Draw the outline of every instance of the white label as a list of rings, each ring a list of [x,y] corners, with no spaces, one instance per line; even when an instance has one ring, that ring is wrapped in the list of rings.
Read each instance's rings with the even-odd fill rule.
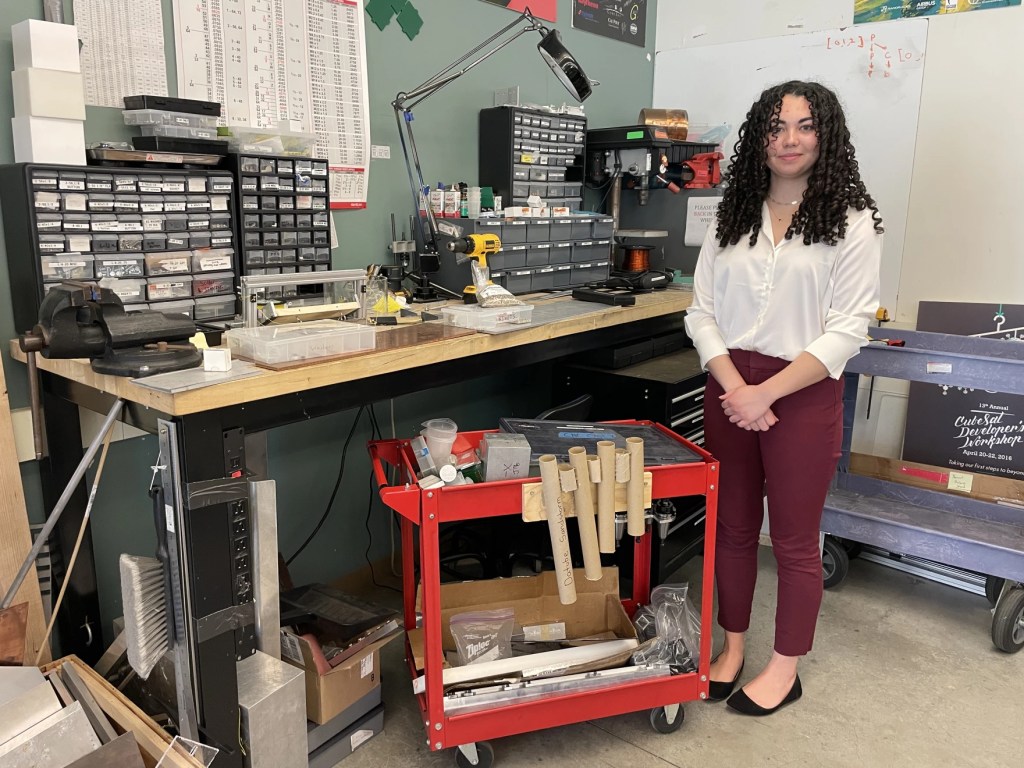
[[[87,182],[86,186],[87,190],[94,191],[111,191],[111,182]]]
[[[86,262],[82,261],[62,261],[60,262],[52,262],[49,266],[55,269],[78,268],[86,267]]]
[[[227,211],[229,198],[226,196],[212,196],[210,206],[212,211]]]
[[[186,202],[181,202],[165,201],[164,206],[164,210],[171,212],[184,212],[186,209]]]
[[[453,238],[461,237],[463,233],[462,228],[449,222],[439,220],[437,223],[437,228],[439,232]]]
[[[34,177],[32,181],[34,187],[57,188],[58,179],[54,177]]]
[[[243,209],[251,210],[259,208],[258,202],[250,201],[243,204]]]
[[[951,374],[953,371],[953,366],[949,363],[942,363],[928,362],[926,365],[926,372],[932,374]]]
[[[230,192],[232,188],[232,184],[229,182],[226,183],[222,182],[217,183],[212,183],[212,192]]]
[[[232,269],[231,257],[217,256],[215,257],[205,257],[200,259],[200,269],[203,271],[211,271],[228,269]]]
[[[352,734],[351,739],[351,751],[353,751],[374,736],[374,731],[367,729],[362,729]]]
[[[360,662],[360,678],[364,678],[373,674],[373,662],[374,654],[369,652]]]
[[[376,159],[390,159],[391,155],[391,147],[388,145],[371,145],[371,158]]]
[[[65,209],[69,211],[87,211],[87,201],[85,195],[75,194],[68,194],[65,199]],[[105,210],[112,210],[112,202],[104,202]]]
[[[123,289],[119,290],[115,288],[113,290],[116,295],[120,298],[125,299],[133,299],[139,297],[140,293],[136,290],[128,289]]]
[[[141,203],[141,210],[144,212],[158,212],[164,210],[164,205],[162,201],[157,201],[145,202],[145,201]]]
[[[133,221],[131,222],[120,222],[120,231],[127,232],[143,232],[143,226],[141,222]]]
[[[189,119],[184,117],[174,117],[174,121],[176,124],[188,126],[190,123]]]
[[[139,210],[139,203],[134,201],[114,201],[114,208],[124,210]]]
[[[138,263],[136,261],[128,260],[118,260],[110,261],[104,260],[102,263],[107,266],[134,266]]]
[[[232,236],[225,236],[223,237],[215,237],[211,239],[211,243],[213,246],[224,245],[230,245],[232,241]]]
[[[155,193],[159,193],[163,191],[163,186],[161,183],[145,182],[139,182],[139,192]]]
[[[59,242],[41,242],[39,245],[40,250],[45,251],[64,251],[64,245],[63,241]]]
[[[714,197],[690,197],[687,202],[687,207],[684,237],[684,246],[701,246],[704,240],[709,226],[715,219],[718,206],[722,202],[722,197],[716,196]]]
[[[37,229],[42,230],[56,229],[60,229],[63,223],[59,220],[54,221],[37,221]],[[88,229],[88,224],[83,228]]]
[[[523,627],[525,640],[530,641],[537,641],[544,642],[562,640],[566,638],[564,622],[554,622],[552,623]]]
[[[209,209],[210,205],[209,201],[201,201],[199,202],[188,202],[186,205],[187,209],[203,209],[201,210]]]
[[[86,186],[84,180],[67,180],[65,179],[60,182],[59,188],[65,190],[85,190]]]
[[[87,235],[75,235],[68,238],[68,249],[75,251],[88,251],[91,244],[91,238]]]
[[[261,185],[263,190],[280,190],[280,184],[276,181],[264,180]]]
[[[301,665],[303,661],[301,650],[297,637],[287,632],[281,631],[281,651],[284,656],[293,661]]]
[[[174,510],[172,506],[165,504],[165,512],[166,530],[171,533],[176,533],[174,517]]]
[[[186,258],[174,258],[172,259],[165,259],[160,262],[160,269],[164,272],[189,272],[189,260]],[[178,284],[179,288],[182,284]]]
[[[163,223],[162,219],[156,218],[149,218],[147,219],[143,219],[142,226],[143,231],[162,231],[163,227]]]
[[[115,232],[120,230],[120,223],[116,221],[97,221],[92,224],[93,231],[100,232]]]
[[[185,192],[185,184],[181,181],[163,181],[162,187],[164,192]]]
[[[207,188],[207,179],[203,177],[190,177],[187,182],[189,192],[206,192]]]

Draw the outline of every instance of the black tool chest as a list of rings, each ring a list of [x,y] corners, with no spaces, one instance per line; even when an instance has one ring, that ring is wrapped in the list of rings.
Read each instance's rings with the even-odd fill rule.
[[[490,186],[496,195],[502,195],[503,206],[526,206],[530,195],[538,195],[548,207],[566,207],[573,211],[581,209],[585,162],[586,117],[579,115],[558,114],[508,105],[481,110],[479,116],[479,180],[481,185]]]
[[[251,275],[293,274],[303,272],[326,271],[330,269],[330,228],[328,164],[326,160],[316,158],[254,154],[231,154],[229,164],[238,181],[237,211],[241,240],[240,249],[242,274]],[[290,298],[297,295],[298,287],[268,289],[268,298]]]
[[[196,170],[70,166],[24,163],[0,167],[0,190],[14,318],[17,331],[28,331],[38,320],[38,307],[47,288],[67,279],[104,283],[118,294],[128,310],[146,308],[185,314],[198,320],[235,316],[238,264],[235,256],[234,181],[229,170]]]
[[[702,370],[696,349],[687,348],[615,370],[566,361],[555,366],[553,381],[553,402],[566,402],[585,393],[594,398],[589,420],[645,419],[661,423],[697,445],[703,445],[703,400],[707,373]],[[677,516],[664,543],[655,534],[652,552],[652,584],[661,583],[688,560],[702,550],[704,534],[705,500],[703,496],[673,498]],[[619,545],[620,570],[628,560],[631,565],[632,547]]]

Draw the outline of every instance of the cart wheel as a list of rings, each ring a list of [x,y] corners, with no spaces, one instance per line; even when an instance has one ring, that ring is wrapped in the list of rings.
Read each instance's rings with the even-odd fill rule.
[[[845,550],[849,559],[852,560],[859,556],[862,551],[863,546],[862,543],[845,539],[841,539],[842,546]]]
[[[826,589],[839,585],[847,575],[849,567],[849,557],[843,546],[830,536],[826,536],[824,540],[822,555],[823,585]]]
[[[684,721],[684,709],[680,704],[651,708],[649,717],[652,728],[657,732],[663,734],[668,734],[677,731],[682,725]]]
[[[471,761],[470,757],[464,752],[462,747],[457,748],[455,752],[455,761],[458,768],[492,768],[494,761],[494,752],[492,747],[489,742],[481,741],[469,746],[475,746],[477,760],[475,763]]]
[[[1003,594],[996,606],[992,626],[992,641],[998,649],[1008,653],[1017,653],[1024,647],[1024,588],[1018,587]]]
[[[991,606],[995,607],[998,601],[1006,579],[987,575],[985,583],[985,594]]]

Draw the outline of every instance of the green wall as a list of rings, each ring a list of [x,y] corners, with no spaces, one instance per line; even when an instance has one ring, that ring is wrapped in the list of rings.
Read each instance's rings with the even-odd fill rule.
[[[512,13],[479,0],[413,0],[425,23],[417,38],[409,42],[394,21],[381,32],[366,18],[372,144],[391,146],[391,159],[372,160],[367,210],[334,213],[339,245],[332,258],[334,268],[350,268],[387,260],[391,212],[401,223],[411,214],[411,198],[390,102],[399,91],[410,89],[515,18]],[[493,90],[519,84],[523,102],[560,105],[569,98],[534,50],[537,38],[528,34],[416,108],[415,130],[426,180],[477,182],[477,111],[493,104]],[[276,429],[267,436],[270,473],[278,482],[279,538],[282,552],[289,557],[316,523],[325,506],[338,471],[341,447],[356,411],[352,411]],[[156,457],[156,439],[147,436],[113,445],[94,511],[94,543],[104,625],[120,613],[116,558],[120,552],[149,553],[154,546],[148,496],[149,466]],[[491,428],[501,415],[531,415],[549,405],[550,367],[542,364],[514,371],[481,371],[480,379],[401,398],[394,403],[397,434],[411,435],[426,416],[451,416],[465,429]],[[584,107],[592,127],[632,123],[642,107],[649,106],[653,85],[655,0],[649,0],[646,50],[570,28],[572,1],[559,0],[558,30],[589,76],[601,83]],[[370,428],[364,414],[350,446],[345,476],[333,511],[320,534],[291,568],[296,581],[330,580],[362,567],[370,540],[364,525],[369,497],[369,463],[364,449]],[[40,0],[4,0],[0,5],[0,70],[13,68],[9,27],[26,18],[43,18]],[[117,109],[89,107],[86,140],[116,139],[128,136]],[[0,77],[0,163],[12,162],[10,80]],[[368,520],[373,542],[368,556],[376,560],[388,553],[387,517],[377,500]],[[28,401],[24,367],[3,354],[12,407],[25,407]],[[42,518],[38,469],[34,461],[21,465],[32,518]],[[0,269],[0,339],[16,336],[8,300],[10,292],[7,270]],[[171,1],[164,0],[166,44],[171,92],[175,90]],[[375,408],[383,430],[389,434],[390,404],[384,401]],[[0,254],[5,259],[19,256],[5,253],[0,239]]]

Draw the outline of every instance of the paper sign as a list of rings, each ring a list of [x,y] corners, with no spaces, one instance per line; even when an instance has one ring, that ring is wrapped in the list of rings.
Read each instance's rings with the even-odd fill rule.
[[[932,374],[951,374],[953,370],[952,364],[946,363],[939,363],[929,362],[926,366],[927,373]]]
[[[372,674],[373,672],[373,662],[374,654],[370,653],[361,660],[360,665],[360,677],[363,678]]]
[[[973,475],[968,473],[950,472],[947,487],[950,490],[968,493],[972,490],[973,480]]]
[[[688,199],[687,206],[684,240],[684,246],[701,246],[703,242],[709,227],[715,219],[717,208],[723,197],[699,197],[695,196]]]
[[[566,638],[564,622],[556,622],[547,624],[523,627],[525,640],[536,642],[547,642],[561,640]]]
[[[351,747],[352,752],[365,742],[374,736],[374,731],[367,729],[362,729],[352,734],[350,740]]]

